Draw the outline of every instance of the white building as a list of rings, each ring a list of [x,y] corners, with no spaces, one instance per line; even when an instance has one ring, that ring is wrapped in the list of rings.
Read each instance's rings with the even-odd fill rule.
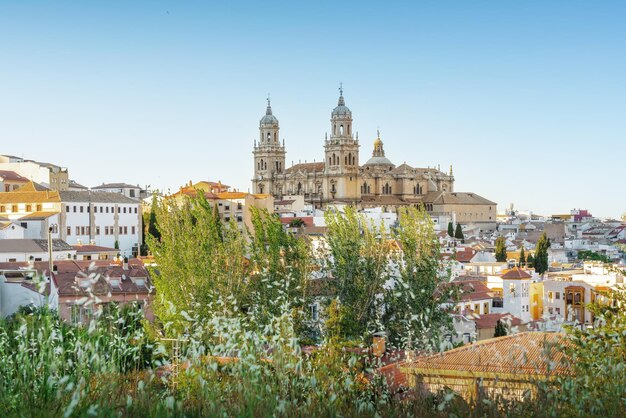
[[[0,155],[0,170],[5,170],[12,171],[27,179],[43,185],[53,190],[67,190],[69,183],[69,176],[67,168],[48,163],[29,160],[14,156],[6,155]]]
[[[134,199],[142,199],[148,197],[147,191],[143,189],[138,185],[133,185],[125,183],[110,183],[106,184],[104,182],[103,184],[90,188],[94,191],[114,193],[119,193],[127,197]]]
[[[503,303],[502,312],[511,314],[521,319],[523,324],[529,322],[531,318],[530,309],[530,288],[532,276],[524,270],[517,268],[513,268],[501,276],[502,281]]]
[[[49,261],[48,239],[0,239],[0,262],[27,262],[31,260],[36,261]],[[76,253],[75,249],[60,239],[52,239],[52,260],[63,260],[72,259]]]
[[[70,244],[92,244],[104,247],[115,247],[117,242],[121,255],[129,256],[136,252],[141,243],[142,233],[141,202],[122,195],[118,193],[65,191],[60,193],[62,203],[61,218],[59,225],[60,237]]]

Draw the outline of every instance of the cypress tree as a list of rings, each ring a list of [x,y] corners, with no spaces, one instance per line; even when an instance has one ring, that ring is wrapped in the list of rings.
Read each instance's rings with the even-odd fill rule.
[[[506,336],[507,334],[506,328],[504,325],[501,320],[498,320],[496,324],[495,330],[494,337],[499,337]]]
[[[460,239],[463,243],[464,241],[464,235],[460,224],[457,224],[456,226],[456,230],[454,236],[455,238]]]
[[[495,248],[495,256],[497,261],[500,262],[506,262],[507,260],[506,244],[505,239],[504,237],[499,237],[496,239]]]
[[[450,237],[454,237],[454,231],[453,224],[454,223],[450,222],[448,224],[448,234]]]
[[[548,262],[548,250],[550,243],[545,232],[544,232],[539,239],[536,245],[535,258],[535,270],[538,274],[543,275],[547,271],[549,267]]]
[[[531,252],[528,256],[526,261],[527,267],[534,268],[534,258]]]
[[[526,260],[524,247],[521,247],[519,258],[519,265],[521,266],[526,264]]]

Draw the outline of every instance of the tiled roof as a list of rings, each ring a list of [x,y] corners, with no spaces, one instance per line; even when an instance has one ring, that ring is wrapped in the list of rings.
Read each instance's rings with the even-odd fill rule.
[[[61,200],[64,202],[82,202],[105,203],[113,203],[136,204],[140,203],[140,201],[135,199],[130,198],[118,193],[117,193],[86,191],[63,191],[59,192]]]
[[[456,261],[464,263],[470,262],[475,255],[476,251],[470,248],[463,251],[460,251],[456,252]]]
[[[88,190],[88,187],[84,186],[85,185],[80,184],[73,180],[69,180],[69,182],[68,186],[72,188],[75,188],[83,190]]]
[[[92,189],[111,189],[128,188],[141,189],[141,187],[136,185],[133,185],[125,183],[110,183],[106,184],[104,183],[98,186],[92,187]]]
[[[509,270],[500,276],[503,279],[528,279],[532,278],[532,275],[525,271],[517,267],[514,268]]]
[[[5,170],[0,170],[0,178],[4,181],[11,181],[28,182],[28,179],[24,177],[13,171]]]
[[[154,291],[147,271],[140,260],[130,259],[128,270],[124,270],[121,265],[112,263],[106,260],[100,261],[55,260],[54,264],[57,268],[54,278],[60,296],[88,296],[89,292],[78,285],[76,277],[88,277],[90,273],[95,273],[91,286],[92,293],[97,294],[117,293],[140,294],[148,294]],[[0,263],[0,269],[13,269],[26,268],[29,263],[19,262]],[[35,267],[40,273],[48,272],[48,262],[34,262]],[[122,274],[127,278],[119,281],[119,287],[111,287],[106,278],[122,278]],[[130,278],[145,278],[145,286],[137,286]]]
[[[557,345],[561,343],[566,343],[565,334],[537,332],[527,332],[518,334],[481,341],[445,352],[441,354],[432,355],[407,364],[404,368],[405,372],[421,374],[438,374],[448,371],[472,375],[481,374],[510,374],[543,375],[550,373],[558,375],[569,374],[569,369],[564,362],[565,358],[563,351]]]
[[[489,299],[493,298],[493,294],[490,288],[487,287],[482,281],[476,280],[464,280],[457,282],[458,281],[453,282],[461,285],[461,301],[465,302],[470,301],[476,300]]]
[[[5,253],[15,252],[28,253],[39,253],[48,251],[48,243],[47,239],[2,239],[0,242],[0,252]],[[53,251],[70,251],[74,249],[71,246],[61,239],[53,239],[52,241]]]
[[[294,165],[290,167],[285,170],[285,174],[294,173],[298,171],[311,172],[323,172],[325,168],[325,162],[314,162],[312,163],[301,163]]]
[[[90,245],[74,245],[72,246],[76,251],[79,254],[86,253],[109,252],[120,252],[114,248],[106,247],[96,245],[92,245],[88,244]]]
[[[18,219],[22,220],[39,220],[46,219],[50,217],[58,214],[59,212],[40,211],[38,212],[33,212],[27,215],[23,216]]]
[[[437,192],[433,192],[427,193],[424,197],[424,202],[442,205],[458,204],[467,205],[491,205],[495,207],[496,203],[474,193],[468,192],[452,192],[441,191]]]
[[[477,329],[495,328],[498,320],[511,326],[518,326],[522,324],[521,319],[510,314],[491,313],[489,314],[478,315],[478,317],[472,320],[475,322]]]
[[[25,184],[15,191],[0,193],[0,203],[5,204],[32,203],[57,202],[61,201],[60,196],[58,191],[44,190],[38,190],[36,185],[32,181]]]

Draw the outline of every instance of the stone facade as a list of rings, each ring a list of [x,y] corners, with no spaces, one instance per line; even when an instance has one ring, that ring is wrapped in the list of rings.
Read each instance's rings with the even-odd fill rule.
[[[372,207],[382,207],[386,210],[395,210],[401,206],[423,204],[430,213],[454,213],[460,223],[481,222],[492,222],[495,226],[496,204],[472,193],[454,193],[454,178],[452,166],[447,174],[438,168],[423,168],[413,167],[405,163],[397,166],[385,156],[384,145],[379,132],[373,144],[372,155],[362,166],[359,162],[359,140],[353,129],[352,111],[346,106],[341,88],[338,103],[331,113],[330,135],[324,139],[324,160],[317,162],[296,164],[286,169],[285,163],[286,153],[285,142],[279,138],[279,121],[273,114],[269,99],[265,114],[259,123],[259,141],[255,141],[253,150],[254,162],[253,193],[270,194],[279,202],[284,196],[303,195],[305,201],[317,208],[324,208],[329,204],[341,203],[354,204],[361,208]]]

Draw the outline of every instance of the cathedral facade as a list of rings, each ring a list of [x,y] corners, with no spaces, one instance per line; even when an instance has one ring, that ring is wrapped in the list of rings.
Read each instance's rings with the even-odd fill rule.
[[[371,157],[361,166],[359,158],[360,146],[358,134],[354,135],[352,112],[346,105],[341,88],[337,106],[331,111],[330,128],[330,135],[324,139],[324,157],[322,161],[309,163],[300,163],[287,168],[285,162],[286,154],[285,143],[279,139],[279,123],[277,118],[273,115],[269,99],[265,115],[261,118],[259,126],[259,139],[254,144],[254,162],[253,193],[270,194],[279,200],[286,196],[303,195],[305,201],[317,208],[324,208],[327,204],[340,203],[353,204],[359,207],[371,207],[380,206],[391,208],[406,205],[416,205],[423,203],[429,211],[433,211],[432,200],[443,192],[450,193],[454,191],[454,178],[451,167],[447,174],[435,168],[416,168],[404,163],[397,166],[386,157],[383,144],[379,133],[373,142]]]

